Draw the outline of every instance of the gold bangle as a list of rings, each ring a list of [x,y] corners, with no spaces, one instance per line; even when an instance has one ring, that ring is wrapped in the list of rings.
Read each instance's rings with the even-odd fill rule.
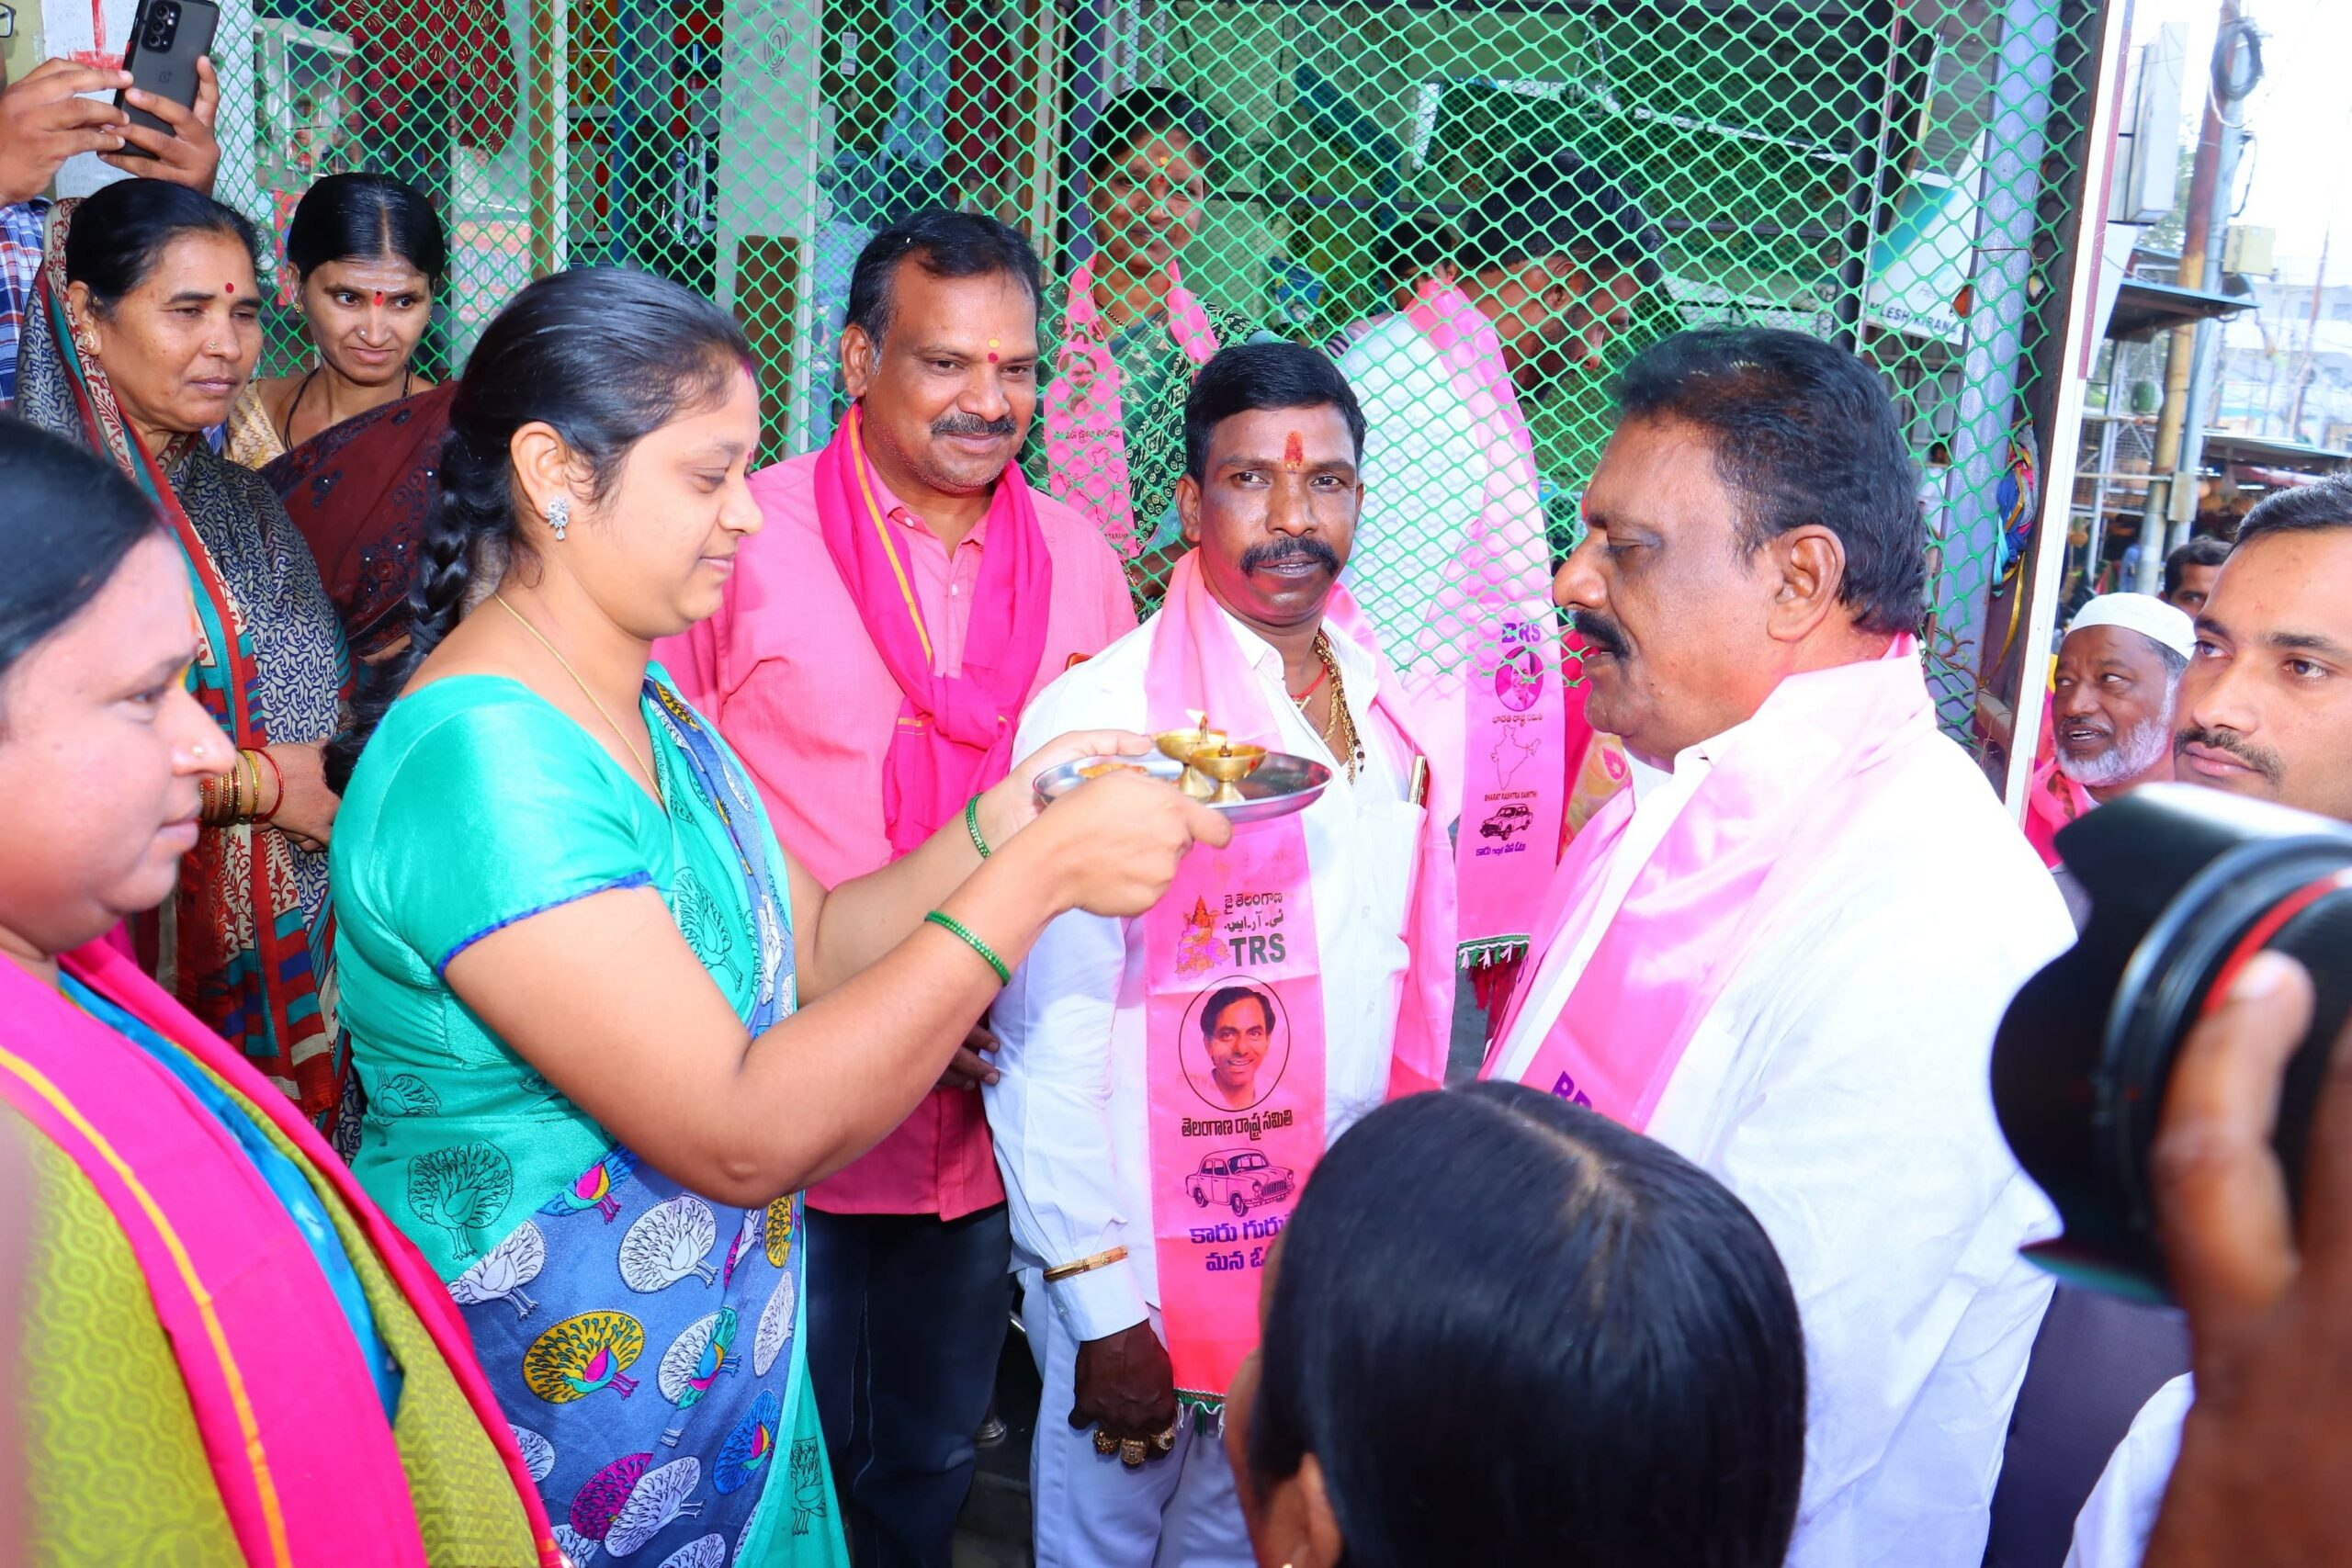
[[[1043,1278],[1047,1282],[1056,1282],[1115,1263],[1125,1261],[1128,1256],[1128,1248],[1123,1244],[1074,1261],[1055,1266],[1045,1270]]]
[[[240,749],[238,755],[245,769],[248,793],[243,803],[241,820],[250,822],[260,815],[262,792],[259,761],[255,752],[246,749]]]

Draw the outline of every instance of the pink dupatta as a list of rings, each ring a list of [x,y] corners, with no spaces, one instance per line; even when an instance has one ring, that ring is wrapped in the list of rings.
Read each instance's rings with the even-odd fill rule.
[[[1010,770],[1016,721],[1044,656],[1053,565],[1028,485],[1016,463],[1000,475],[984,525],[987,536],[975,596],[990,613],[973,616],[958,675],[938,674],[936,651],[915,593],[910,570],[878,502],[862,442],[862,406],[854,405],[815,464],[813,488],[823,539],[875,646],[902,694],[902,705],[885,763],[883,815],[894,854],[902,855],[920,846],[974,795],[1001,780]]]
[[[9,964],[0,961],[0,1097],[75,1164],[105,1202],[136,1256],[174,1352],[225,1509],[247,1562],[288,1568],[322,1562],[422,1568],[425,1562],[403,1466],[371,1376],[345,1334],[334,1292],[291,1220],[209,1114],[196,1104],[167,1066]],[[506,1419],[475,1362],[469,1337],[439,1280],[284,1095],[113,947],[98,941],[63,956],[65,971],[188,1053],[300,1149],[311,1174],[332,1186],[436,1346],[505,1466],[546,1568],[561,1559]]]
[[[1605,902],[1613,857],[1639,807],[1633,790],[1621,791],[1573,841],[1555,878],[1539,930],[1548,933],[1532,956],[1482,1076],[1493,1076],[1552,950],[1573,952],[1600,933],[1565,1005],[1518,1080],[1601,1111],[1634,1130],[1645,1129],[1668,1080],[1709,1009],[1815,868],[1821,849],[1845,827],[1876,784],[1874,769],[1936,723],[1913,639],[1905,635],[1880,659],[1787,677],[1751,718],[1708,746],[1708,772],[1612,909]]]
[[[1091,256],[1069,279],[1061,343],[1056,355],[1054,378],[1046,389],[1045,425],[1049,491],[1094,522],[1125,561],[1140,556],[1147,532],[1135,522],[1124,426],[1123,376],[1112,354],[1093,291],[1094,271]],[[1167,272],[1166,310],[1169,333],[1195,366],[1205,364],[1220,348],[1213,329],[1196,297],[1185,288],[1173,261]]]
[[[1180,1393],[1198,1408],[1220,1405],[1235,1370],[1257,1341],[1259,1270],[1326,1145],[1324,998],[1306,843],[1302,819],[1295,815],[1239,829],[1226,850],[1188,854],[1170,892],[1143,919],[1152,1219],[1164,1328]],[[1200,711],[1236,742],[1277,746],[1275,716],[1204,581],[1196,551],[1179,560],[1154,629],[1147,676],[1148,721],[1155,731],[1186,728]],[[1433,784],[1421,813],[1404,937],[1411,955],[1400,1000],[1389,1079],[1389,1098],[1442,1086],[1451,1030],[1453,904],[1445,828],[1452,812]],[[1244,1104],[1230,1104],[1216,1084],[1203,1030],[1209,1003],[1251,993],[1272,1023]],[[1325,624],[1381,662],[1372,721],[1387,725],[1410,754],[1425,755],[1368,626],[1343,589],[1334,588]]]

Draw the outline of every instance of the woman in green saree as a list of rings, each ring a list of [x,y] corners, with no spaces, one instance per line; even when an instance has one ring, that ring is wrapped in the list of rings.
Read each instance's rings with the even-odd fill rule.
[[[1038,814],[1024,782],[1061,756],[1146,746],[1141,737],[1074,736],[975,801],[965,819],[886,870],[828,892],[780,847],[734,755],[648,660],[648,646],[715,609],[739,539],[762,521],[744,480],[760,434],[756,391],[741,331],[710,303],[654,277],[609,271],[560,274],[530,286],[488,328],[452,400],[437,508],[421,547],[412,649],[377,670],[390,707],[365,700],[333,858],[346,1024],[366,1102],[355,1172],[443,1273],[568,1551],[705,1564],[833,1563],[843,1559],[800,1349],[799,1190],[878,1142],[931,1087],[1046,920],[1070,908],[1136,913],[1158,898],[1193,837],[1222,841],[1223,820],[1137,774],[1105,777]]]

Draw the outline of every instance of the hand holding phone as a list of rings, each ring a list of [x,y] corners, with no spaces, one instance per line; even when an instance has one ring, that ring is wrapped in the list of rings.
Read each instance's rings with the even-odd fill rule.
[[[196,68],[199,88],[192,109],[137,88],[126,94],[127,106],[134,116],[144,109],[166,128],[159,130],[131,120],[119,129],[124,146],[120,152],[100,154],[101,160],[133,175],[179,183],[209,195],[214,184],[220,152],[212,130],[220,95],[209,59],[199,59]]]
[[[116,97],[128,120],[119,130],[124,145],[119,152],[100,154],[103,161],[131,175],[172,181],[210,194],[220,152],[213,130],[220,97],[217,77],[207,53],[217,27],[219,10],[210,0],[141,0],[126,61],[133,85]]]

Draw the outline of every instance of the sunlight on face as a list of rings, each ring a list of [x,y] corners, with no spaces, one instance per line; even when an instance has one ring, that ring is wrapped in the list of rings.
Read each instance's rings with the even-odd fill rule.
[[[642,438],[628,452],[608,493],[580,510],[562,547],[564,562],[616,625],[647,641],[677,633],[717,611],[741,538],[758,530],[763,518],[746,482],[760,437],[759,396],[748,369],[733,372],[721,399],[686,411]]]
[[[81,284],[71,286],[76,313],[96,340],[99,360],[126,417],[141,431],[189,435],[222,423],[252,372],[260,351],[259,298],[252,259],[237,241],[224,233],[188,232],[168,243],[143,280],[110,310],[100,310]]]

